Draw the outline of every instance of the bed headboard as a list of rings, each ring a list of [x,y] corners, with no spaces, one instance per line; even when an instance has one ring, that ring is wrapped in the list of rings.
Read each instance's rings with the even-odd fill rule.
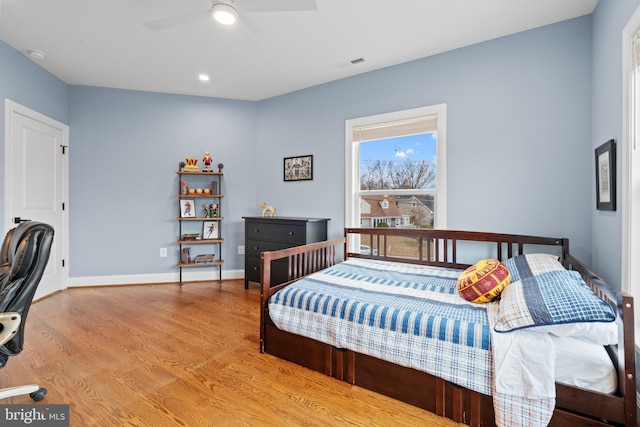
[[[465,269],[481,258],[492,258],[503,261],[510,257],[533,251],[553,252],[562,258],[569,249],[569,240],[565,238],[553,238],[508,234],[461,231],[451,230],[380,228],[345,228],[346,245],[345,250],[346,257],[362,257],[443,267]],[[359,250],[362,244],[371,249],[363,253]]]

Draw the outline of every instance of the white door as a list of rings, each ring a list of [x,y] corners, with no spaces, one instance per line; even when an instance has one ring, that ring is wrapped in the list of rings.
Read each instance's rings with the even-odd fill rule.
[[[59,290],[65,289],[68,277],[66,262],[67,256],[68,229],[68,208],[67,203],[68,183],[68,126],[11,101],[6,100],[5,173],[5,232],[14,227],[21,221],[30,220],[48,223],[54,227],[55,233],[50,258],[42,280],[36,292],[35,298],[39,298]]]

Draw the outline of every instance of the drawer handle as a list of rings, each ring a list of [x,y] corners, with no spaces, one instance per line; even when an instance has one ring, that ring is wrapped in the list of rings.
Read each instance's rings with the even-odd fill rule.
[[[259,246],[254,246],[254,250],[259,250]]]
[[[261,230],[258,229],[254,229],[254,232],[257,233]]]
[[[295,235],[294,234],[294,232],[290,231],[289,234],[291,236]]]
[[[253,267],[253,269],[254,271],[258,270],[258,267]]]

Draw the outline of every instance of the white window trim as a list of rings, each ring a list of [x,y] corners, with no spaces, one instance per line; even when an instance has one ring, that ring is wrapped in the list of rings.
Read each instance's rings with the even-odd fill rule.
[[[359,227],[360,222],[359,213],[359,198],[357,194],[359,190],[360,175],[359,164],[359,141],[353,141],[353,131],[355,127],[400,120],[421,116],[437,114],[437,139],[436,143],[437,169],[436,183],[437,195],[434,201],[435,220],[434,228],[445,229],[446,223],[446,104],[435,105],[347,120],[345,124],[345,227]],[[407,194],[414,194],[415,190],[406,190]],[[381,190],[379,195],[384,195],[385,191]],[[370,194],[377,194],[373,190]]]
[[[637,127],[636,112],[634,106],[634,102],[631,92],[634,88],[634,69],[631,57],[633,38],[640,30],[640,6],[634,13],[622,31],[622,117],[621,150],[622,181],[623,185],[619,186],[621,190],[621,228],[622,234],[621,289],[630,294],[636,299],[640,298],[640,284],[634,284],[640,276],[640,269],[634,261],[640,254],[640,228],[633,225],[633,214],[640,215],[640,198],[633,196],[634,179],[637,179],[640,169],[640,158],[638,154],[639,147],[634,147],[638,142],[639,130]],[[636,316],[635,333],[636,351],[640,351],[640,318]]]

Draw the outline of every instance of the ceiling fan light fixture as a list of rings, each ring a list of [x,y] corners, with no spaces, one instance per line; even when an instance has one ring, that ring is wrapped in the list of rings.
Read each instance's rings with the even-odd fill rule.
[[[238,14],[235,8],[228,4],[224,3],[215,3],[212,7],[212,15],[215,20],[220,23],[224,25],[233,25],[238,19]]]

